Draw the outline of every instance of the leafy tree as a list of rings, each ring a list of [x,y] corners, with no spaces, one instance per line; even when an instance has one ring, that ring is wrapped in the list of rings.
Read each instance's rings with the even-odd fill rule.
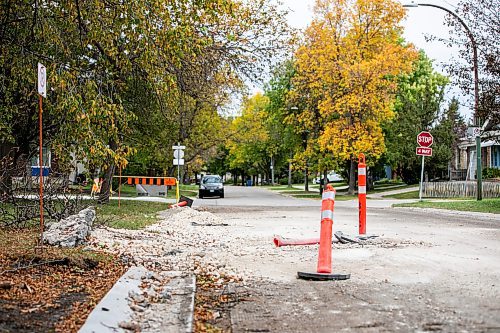
[[[121,2],[72,0],[64,2],[41,2],[33,0],[3,2],[0,14],[0,130],[0,140],[10,142],[20,147],[22,153],[29,153],[36,142],[36,118],[32,114],[36,110],[35,77],[36,62],[42,60],[48,67],[50,93],[45,105],[44,124],[46,140],[63,160],[72,151],[78,160],[93,168],[101,168],[106,176],[100,201],[108,201],[110,181],[116,165],[125,166],[135,146],[142,149],[143,162],[155,168],[160,168],[171,153],[170,143],[182,140],[197,148],[203,137],[196,128],[202,125],[214,131],[221,127],[218,111],[233,89],[237,89],[243,76],[255,77],[265,62],[286,49],[282,47],[289,34],[283,14],[266,0],[247,2],[214,0],[198,2],[179,0],[167,2],[154,0]],[[206,126],[202,119],[215,119],[213,126]],[[193,161],[201,156],[194,154],[188,158]],[[220,142],[211,140],[211,145],[215,146]]]
[[[398,89],[396,101],[394,107],[395,115],[394,119],[386,121],[384,125],[384,131],[387,150],[385,154],[387,162],[406,183],[418,183],[420,166],[419,157],[415,155],[416,139],[419,132],[431,129],[439,118],[440,108],[443,101],[444,92],[448,79],[444,76],[434,71],[431,60],[421,51],[418,58],[414,63],[412,72],[398,76]]]
[[[457,5],[456,13],[465,23],[470,30],[477,45],[478,55],[480,96],[478,115],[483,121],[489,118],[495,124],[500,124],[500,107],[498,97],[500,86],[499,78],[500,70],[500,63],[498,55],[500,51],[498,40],[500,29],[499,0],[463,0]],[[461,49],[459,54],[462,61],[458,59],[447,66],[450,73],[465,93],[471,94],[474,88],[473,73],[471,66],[473,53],[472,42],[461,24],[456,18],[449,15],[446,22],[452,29],[452,37],[444,42],[453,45],[458,45]]]
[[[410,71],[415,52],[410,46],[403,46],[400,40],[401,32],[401,21],[406,13],[398,2],[390,0],[369,1],[365,0],[350,1],[344,0],[317,0],[315,10],[315,18],[306,31],[305,42],[297,51],[297,73],[293,82],[294,87],[290,100],[300,105],[298,114],[293,115],[296,123],[301,124],[304,133],[317,133],[317,143],[322,154],[333,154],[337,160],[349,162],[349,192],[353,194],[355,186],[355,171],[358,153],[366,153],[370,164],[377,160],[385,150],[384,140],[381,127],[382,122],[393,117],[392,105],[394,101],[397,75]],[[314,136],[310,142],[314,146]]]
[[[243,104],[241,117],[237,117],[233,120],[231,130],[233,134],[228,141],[230,169],[240,169],[246,171],[248,175],[267,174],[270,166],[270,157],[268,154],[267,148],[269,137],[269,133],[265,125],[266,115],[266,108],[269,102],[268,98],[260,93],[257,94],[245,100]]]
[[[266,109],[266,126],[270,134],[270,140],[268,148],[268,152],[274,159],[274,170],[279,170],[288,167],[287,173],[290,174],[292,166],[291,164],[294,153],[301,150],[301,140],[300,136],[296,134],[294,127],[286,122],[290,107],[287,102],[287,98],[292,86],[292,79],[296,72],[292,60],[287,60],[274,68],[272,79],[267,84],[265,88],[265,95],[270,99]],[[291,178],[288,184],[291,187]]]
[[[465,123],[459,112],[459,101],[454,97],[450,102],[447,109],[440,115],[439,122],[433,127],[432,131],[434,139],[433,147],[433,156],[428,159],[427,167],[426,169],[429,176],[432,179],[444,178],[448,174],[450,163],[459,139],[463,137],[465,133]]]

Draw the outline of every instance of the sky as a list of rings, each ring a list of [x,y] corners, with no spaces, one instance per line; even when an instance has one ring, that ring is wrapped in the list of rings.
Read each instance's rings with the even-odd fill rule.
[[[404,28],[404,38],[408,41],[413,43],[418,49],[423,49],[429,58],[434,59],[434,66],[436,70],[446,75],[443,65],[450,62],[454,58],[458,58],[458,48],[449,48],[442,42],[438,41],[426,42],[425,36],[434,36],[445,39],[449,39],[449,28],[445,24],[445,19],[446,13],[442,10],[431,7],[419,7],[417,8],[407,8],[408,14],[406,19],[403,24]],[[305,29],[312,20],[315,0],[280,0],[285,8],[289,9],[288,21],[291,26],[298,29]],[[468,103],[468,97],[462,95],[461,91],[450,82],[446,96],[448,100],[454,96],[458,97],[461,103],[461,113],[464,117],[469,118],[471,113]],[[434,4],[453,10],[460,0],[427,0],[415,2]],[[399,0],[403,4],[408,4],[412,0]]]

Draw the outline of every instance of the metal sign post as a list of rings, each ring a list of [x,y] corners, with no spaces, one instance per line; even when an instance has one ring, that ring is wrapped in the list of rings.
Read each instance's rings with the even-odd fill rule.
[[[177,180],[180,185],[180,166],[185,164],[184,163],[184,152],[185,146],[181,146],[178,142],[178,145],[171,146],[174,151],[174,154],[173,165],[177,165]]]
[[[424,172],[425,156],[432,156],[432,148],[428,148],[433,144],[433,137],[430,133],[426,131],[421,131],[417,136],[417,142],[420,146],[416,148],[416,154],[422,156],[421,175],[420,185],[419,192],[419,201],[422,201],[423,184]]]
[[[43,113],[42,104],[43,97],[46,97],[46,68],[42,64],[38,63],[38,83],[39,105],[39,190],[40,212],[40,245],[42,248],[43,244],[44,220],[43,190],[43,137],[42,133],[43,129],[42,114]]]
[[[424,174],[424,165],[425,157],[426,156],[422,155],[421,173],[421,178],[419,192],[419,201],[422,201],[423,182]]]

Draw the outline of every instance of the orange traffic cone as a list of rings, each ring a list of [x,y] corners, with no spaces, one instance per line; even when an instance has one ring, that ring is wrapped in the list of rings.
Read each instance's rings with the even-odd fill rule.
[[[186,201],[181,201],[179,202],[171,205],[170,208],[182,207],[187,205],[189,203]]]
[[[327,187],[322,196],[321,219],[320,244],[319,251],[317,273],[331,273],[332,269],[331,259],[332,243],[333,211],[334,211],[335,189],[331,185],[327,185]]]
[[[327,185],[326,189],[322,195],[321,220],[320,243],[317,269],[317,273],[298,272],[298,277],[303,279],[318,280],[344,280],[350,278],[350,274],[331,274],[332,270],[331,256],[332,246],[332,237],[333,217],[335,194],[335,190],[331,185]]]

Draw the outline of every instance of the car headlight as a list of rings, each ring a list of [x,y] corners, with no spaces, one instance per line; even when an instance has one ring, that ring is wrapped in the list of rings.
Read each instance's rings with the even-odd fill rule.
[[[223,189],[223,185],[219,185],[218,188],[219,189]]]
[[[200,189],[204,190],[206,188],[204,187],[206,186],[202,185],[201,184]]]

